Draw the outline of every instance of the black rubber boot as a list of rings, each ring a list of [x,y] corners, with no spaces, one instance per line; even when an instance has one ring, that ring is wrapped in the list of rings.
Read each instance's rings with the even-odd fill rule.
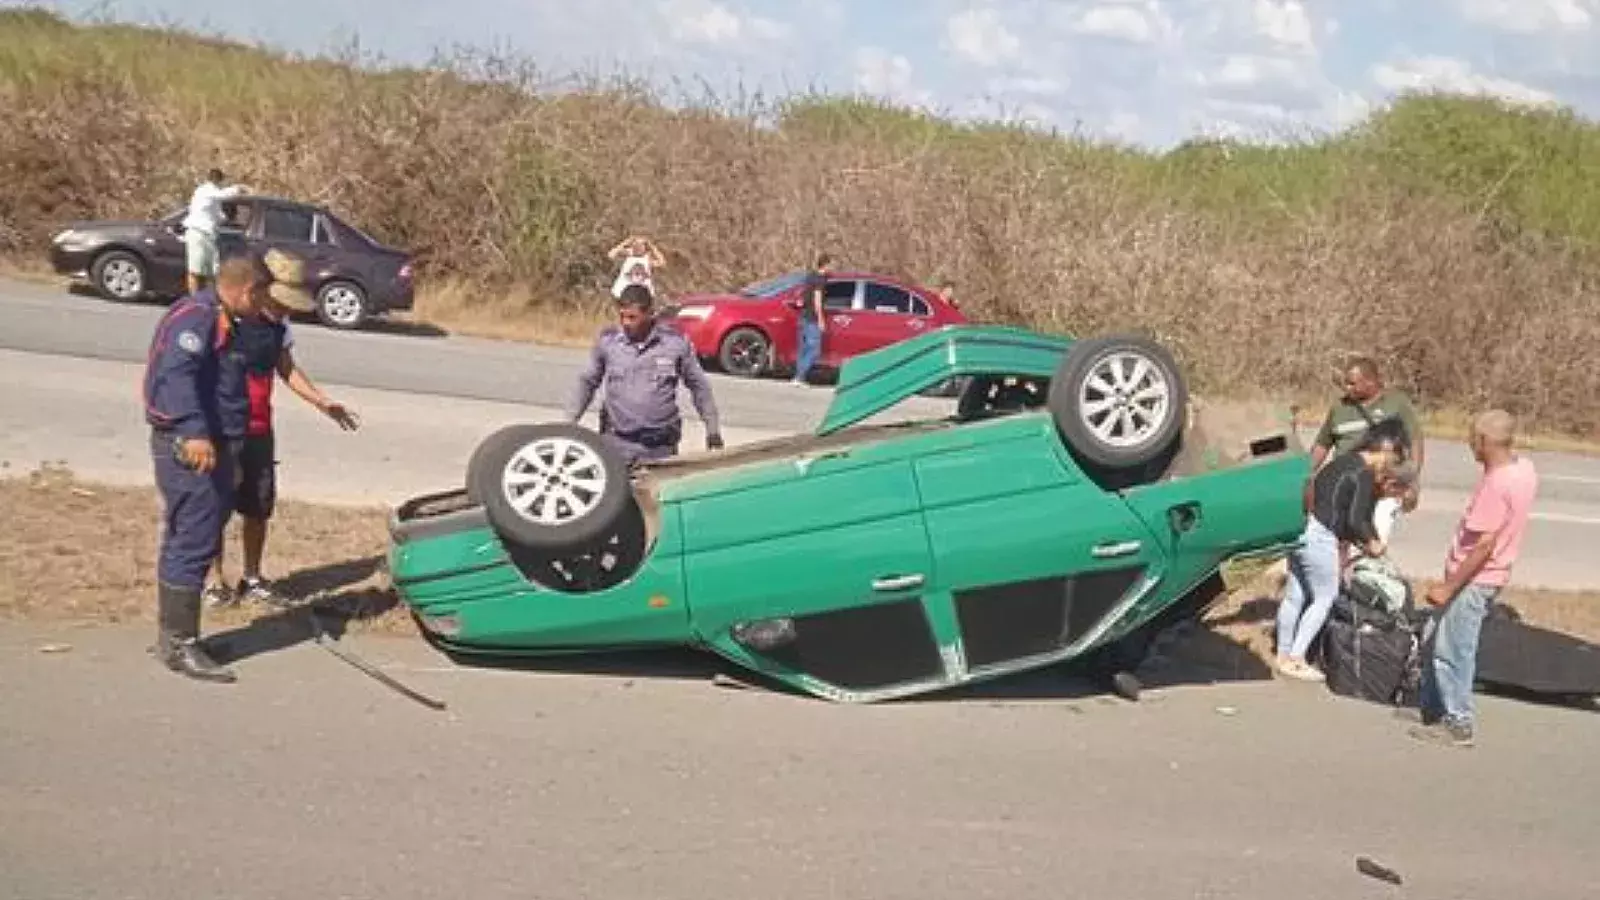
[[[155,649],[157,658],[171,670],[197,680],[220,683],[234,683],[237,677],[230,669],[215,662],[206,652],[198,640],[201,600],[201,592],[161,583],[158,587],[158,641]]]

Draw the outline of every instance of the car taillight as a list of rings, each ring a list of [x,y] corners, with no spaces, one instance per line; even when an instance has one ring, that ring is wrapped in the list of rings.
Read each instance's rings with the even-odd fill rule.
[[[407,261],[399,270],[397,277],[402,280],[410,280],[413,276],[413,267],[411,263]]]

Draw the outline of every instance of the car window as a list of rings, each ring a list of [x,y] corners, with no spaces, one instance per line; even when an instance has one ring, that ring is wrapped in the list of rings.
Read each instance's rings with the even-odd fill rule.
[[[219,224],[222,229],[227,230],[248,231],[254,210],[254,206],[248,201],[239,200],[237,201],[225,201],[221,204],[223,219]]]
[[[738,290],[740,295],[749,297],[766,298],[774,297],[799,284],[806,276],[808,272],[804,270],[795,270],[764,281],[750,284]]]
[[[839,311],[852,309],[857,288],[857,283],[854,279],[843,281],[829,281],[825,289],[824,298],[824,310]]]
[[[867,282],[864,307],[868,311],[891,313],[908,314],[912,311],[911,295],[901,288],[874,282]]]
[[[272,207],[264,210],[262,237],[268,240],[281,240],[308,243],[312,241],[314,215],[310,211],[281,207]]]
[[[332,246],[338,243],[330,224],[325,216],[318,214],[314,220],[312,239],[312,243]]]
[[[929,316],[933,314],[930,305],[920,297],[911,294],[911,314],[919,316]]]

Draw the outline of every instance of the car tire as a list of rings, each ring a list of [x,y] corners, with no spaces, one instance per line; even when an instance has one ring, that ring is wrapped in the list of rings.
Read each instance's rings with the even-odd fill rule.
[[[316,297],[316,313],[320,321],[329,327],[341,330],[357,330],[365,324],[369,315],[367,296],[360,286],[346,280],[335,280],[326,283],[319,288]]]
[[[719,345],[718,364],[724,373],[738,377],[753,378],[760,376],[772,368],[772,342],[760,329],[749,326],[740,326],[729,331]]]
[[[482,505],[491,524],[501,536],[523,548],[536,551],[578,550],[616,533],[632,501],[631,481],[625,461],[595,431],[568,422],[507,426],[486,437],[470,460],[467,476],[469,497]],[[543,482],[532,477],[543,472]]]
[[[122,250],[114,250],[102,254],[95,258],[90,269],[90,276],[96,291],[107,299],[122,302],[132,302],[143,298],[148,284],[148,274],[144,262],[136,254]]]
[[[1070,451],[1081,461],[1097,469],[1118,472],[1142,470],[1170,456],[1182,434],[1187,418],[1188,394],[1186,382],[1173,356],[1156,342],[1137,336],[1115,335],[1078,341],[1071,346],[1051,381],[1047,402],[1056,426]]]

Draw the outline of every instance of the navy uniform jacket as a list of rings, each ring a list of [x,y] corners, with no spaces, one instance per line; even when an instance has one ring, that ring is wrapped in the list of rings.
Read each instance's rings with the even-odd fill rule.
[[[246,435],[250,406],[245,367],[236,344],[234,319],[221,306],[214,290],[208,288],[174,303],[158,323],[150,345],[143,391],[147,422],[156,430],[168,431],[180,437],[238,438]]]
[[[692,346],[681,333],[657,323],[643,340],[636,345],[617,324],[601,330],[565,410],[570,422],[580,418],[599,386],[605,384],[604,414],[612,431],[625,438],[660,432],[675,432],[682,424],[676,394],[680,383],[688,388],[695,407],[710,434],[719,433],[718,413],[709,381]]]

